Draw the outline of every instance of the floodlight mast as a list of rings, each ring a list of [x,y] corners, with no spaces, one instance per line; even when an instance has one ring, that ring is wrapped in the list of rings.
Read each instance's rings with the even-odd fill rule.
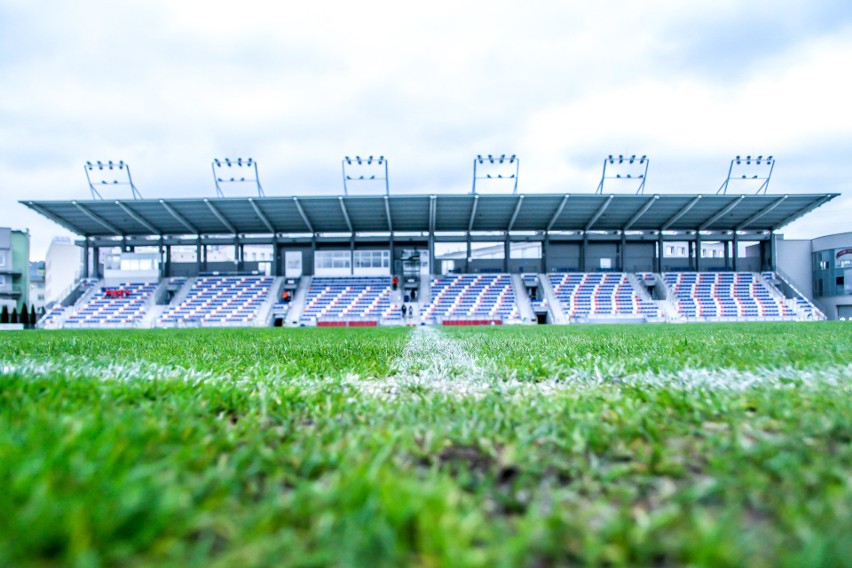
[[[371,155],[365,158],[357,155],[353,157],[345,156],[341,162],[342,170],[342,176],[345,196],[349,196],[348,186],[347,182],[376,181],[384,181],[385,189],[385,194],[389,195],[388,161],[383,155],[376,157]],[[371,175],[350,175],[347,169],[354,165],[372,168],[378,173]]]
[[[141,194],[135,186],[133,182],[130,170],[129,165],[122,160],[115,162],[111,160],[103,162],[99,160],[94,162],[88,161],[84,164],[84,172],[92,194],[93,199],[103,199],[102,195],[96,188],[96,182],[102,186],[117,185],[126,185],[130,187],[133,199],[142,199]],[[110,176],[111,179],[102,178],[93,182],[90,172],[97,170],[106,174],[106,170],[118,170],[126,173],[127,177],[127,181],[116,179]]]
[[[519,158],[514,154],[507,156],[506,154],[496,155],[489,154],[485,156],[477,155],[473,162],[473,173],[472,194],[476,194],[477,179],[498,179],[513,180],[513,194],[517,194],[519,175]],[[478,172],[478,165],[481,166],[486,164],[499,166],[505,164],[510,168],[507,172],[514,170],[514,173],[503,175],[502,173],[495,175],[490,174],[482,175]]]
[[[220,159],[216,158],[211,163],[211,167],[217,194],[217,197],[221,198],[225,197],[224,193],[220,184],[227,183],[255,183],[259,197],[266,197],[259,179],[257,161],[250,157],[246,159],[240,158],[232,159],[228,158]],[[244,168],[248,168],[250,173],[253,169],[254,174],[254,178],[242,176],[241,177],[231,176],[220,176],[217,168],[220,170],[225,167],[231,168],[235,167],[239,169]]]
[[[725,180],[717,191],[717,194],[726,194],[731,179],[756,180],[762,181],[761,185],[757,188],[756,194],[766,194],[768,190],[768,185],[774,169],[775,160],[772,155],[765,157],[761,155],[754,157],[750,155],[744,157],[737,155],[730,163],[728,174]],[[751,166],[753,161],[756,166],[764,168],[768,167],[768,172],[763,176],[757,174],[750,176],[743,173],[738,177],[734,177],[734,172],[735,166],[742,166],[744,162],[746,166]],[[744,171],[746,168],[739,167],[738,170]]]
[[[623,155],[614,156],[609,154],[603,161],[603,169],[602,176],[596,191],[597,195],[603,193],[604,184],[606,179],[638,179],[640,182],[635,194],[644,194],[644,190],[648,172],[650,159],[645,155],[638,157],[634,155],[627,156]],[[642,173],[635,177],[630,173],[623,175],[620,173],[607,175],[607,165],[624,165],[626,161],[628,166],[638,162],[639,166],[644,164],[644,169]]]

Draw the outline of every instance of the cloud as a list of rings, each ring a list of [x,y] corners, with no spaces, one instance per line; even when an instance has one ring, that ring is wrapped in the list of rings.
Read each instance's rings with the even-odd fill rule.
[[[50,3],[0,0],[0,225],[29,226],[33,232],[35,257],[59,228],[16,203],[20,199],[87,198],[82,163],[95,159],[123,159],[131,164],[138,187],[146,197],[214,195],[209,166],[212,157],[253,156],[268,194],[340,193],[340,160],[345,154],[383,154],[389,157],[392,192],[469,191],[472,157],[480,153],[517,153],[521,158],[521,191],[593,191],[599,180],[602,157],[611,153],[649,154],[651,161],[648,192],[716,191],[734,154],[775,154],[779,160],[770,191],[851,191],[841,180],[852,179],[852,166],[840,156],[852,149],[850,115],[846,110],[852,85],[844,70],[852,56],[852,8],[839,0],[817,3],[720,0],[712,3],[614,0],[595,4],[551,2],[436,2],[416,7],[391,1],[302,3],[130,1],[119,4],[98,0]],[[830,212],[822,209],[790,227],[800,235],[848,229],[846,196]]]

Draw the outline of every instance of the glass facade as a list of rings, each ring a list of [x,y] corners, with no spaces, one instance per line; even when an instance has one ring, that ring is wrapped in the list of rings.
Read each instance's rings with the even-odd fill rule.
[[[848,295],[852,295],[852,248],[843,248],[823,250],[813,253],[813,292],[815,297],[830,297]]]

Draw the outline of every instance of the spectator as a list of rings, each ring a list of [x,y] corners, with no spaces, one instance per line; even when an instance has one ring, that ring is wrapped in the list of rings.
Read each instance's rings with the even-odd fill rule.
[[[285,290],[282,294],[282,301],[285,305],[290,303],[290,295],[289,291]]]
[[[398,286],[399,278],[396,276],[395,275],[392,279],[392,288],[395,292],[397,290]]]
[[[402,318],[405,319],[407,311],[407,307],[404,303],[401,307]]]

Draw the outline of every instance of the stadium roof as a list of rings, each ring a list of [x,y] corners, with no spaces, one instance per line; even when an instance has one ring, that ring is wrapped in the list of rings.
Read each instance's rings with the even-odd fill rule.
[[[27,206],[79,235],[89,237],[178,235],[189,234],[272,234],[371,232],[588,231],[763,231],[776,230],[832,199],[839,194],[724,195],[487,194],[443,194],[439,195],[307,196],[239,198],[200,198],[64,201],[21,201]]]

